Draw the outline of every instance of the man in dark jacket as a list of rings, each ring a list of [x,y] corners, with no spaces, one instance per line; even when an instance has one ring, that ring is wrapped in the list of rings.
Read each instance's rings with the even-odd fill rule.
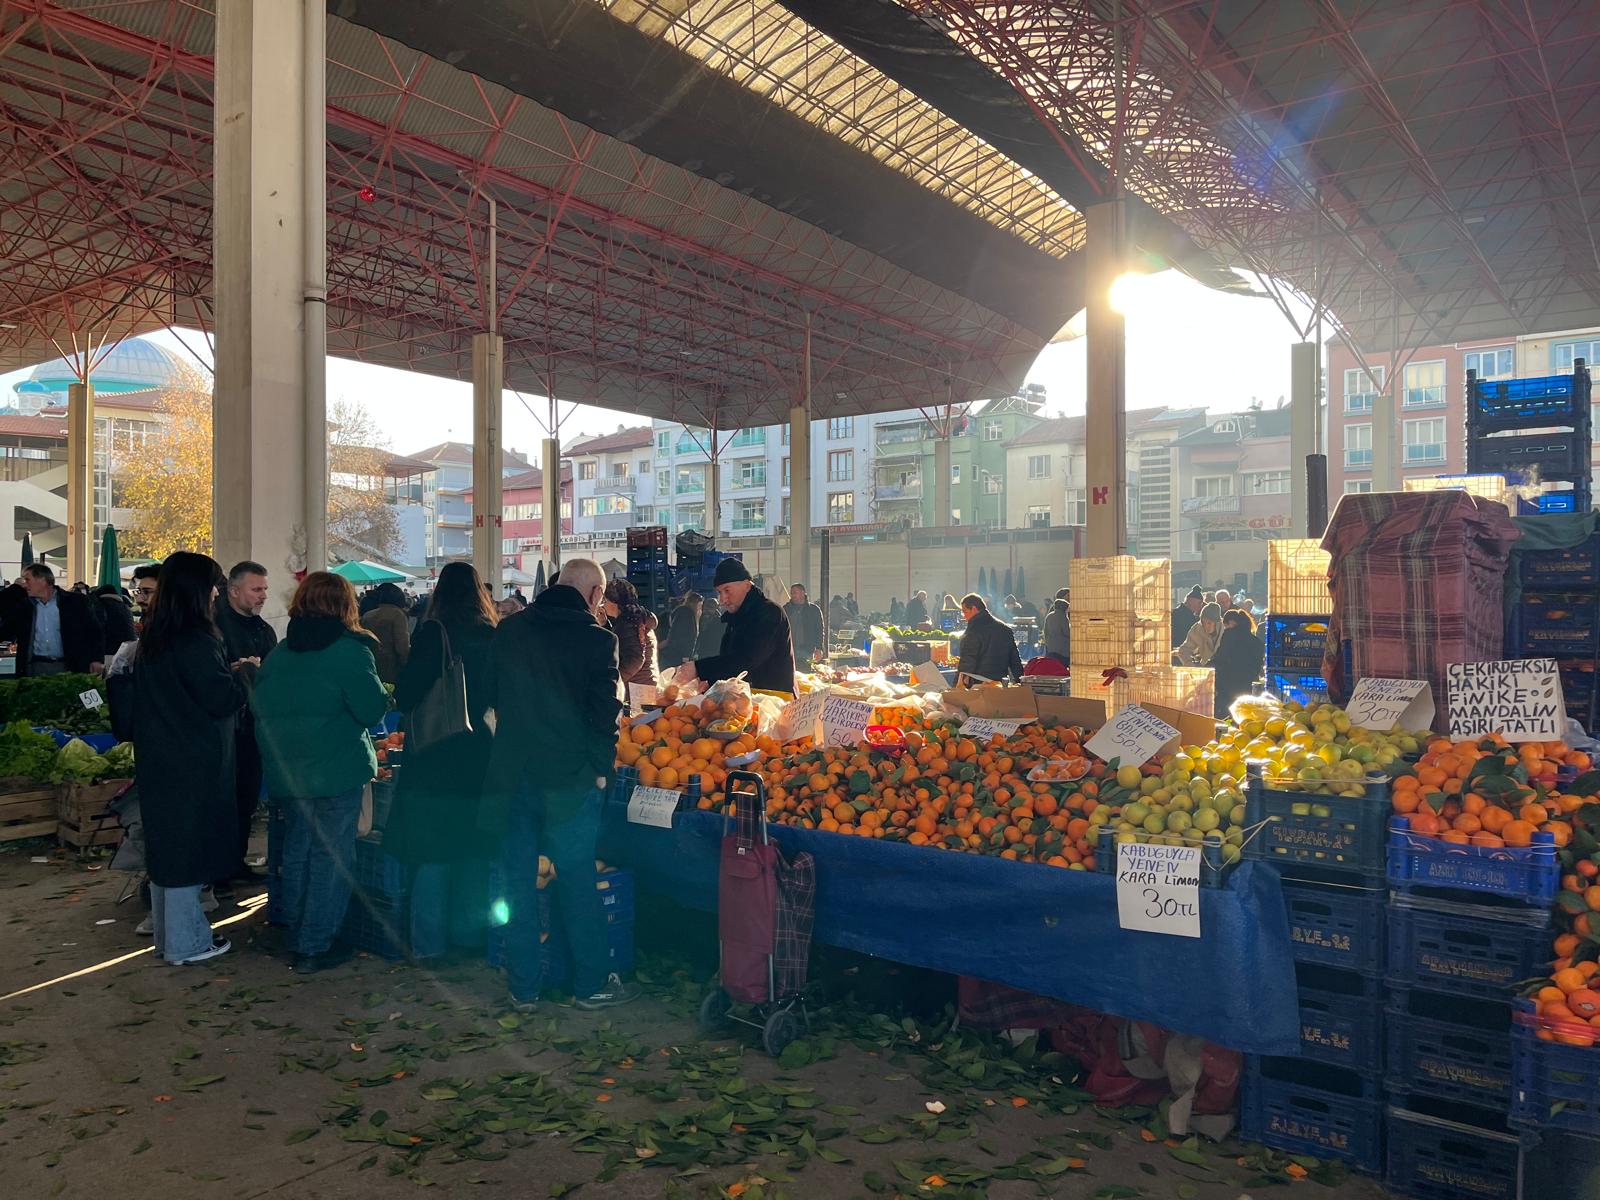
[[[963,597],[961,604],[966,627],[961,636],[957,686],[967,686],[982,680],[998,681],[1008,678],[1021,678],[1022,666],[1012,629],[990,614],[984,599],[974,593]]]
[[[132,608],[121,589],[110,585],[95,588],[91,595],[101,621],[103,638],[102,643],[105,661],[110,662],[124,643],[136,640],[137,632]]]
[[[58,588],[51,568],[41,563],[25,565],[15,587],[25,595],[0,605],[0,640],[15,641],[18,647],[17,674],[36,676],[101,671],[104,660],[102,628],[89,597]]]
[[[926,591],[919,590],[907,601],[904,612],[904,621],[906,626],[913,627],[928,624],[929,616]]]
[[[1180,646],[1198,620],[1200,611],[1204,605],[1204,595],[1197,585],[1191,589],[1184,600],[1173,612],[1171,622],[1171,637],[1173,647]]]
[[[543,983],[536,865],[541,853],[555,865],[558,907],[574,961],[574,989],[579,1009],[601,1009],[632,1000],[633,994],[609,968],[606,921],[597,887],[595,864],[603,792],[613,768],[620,699],[617,638],[595,619],[604,601],[605,574],[594,560],[578,559],[563,563],[558,584],[549,587],[527,608],[501,621],[493,636],[495,736],[486,773],[479,825],[501,845],[500,870],[504,894],[491,898],[496,910],[506,910],[505,954],[511,1003],[523,1012],[533,1007]]]
[[[742,561],[730,558],[719,562],[714,578],[719,603],[723,610],[724,630],[720,653],[695,660],[689,678],[697,677],[708,684],[744,674],[750,688],[790,696],[795,692],[794,661],[790,624],[783,610],[756,588]]]
[[[225,656],[231,667],[237,669],[247,688],[252,687],[261,662],[277,646],[277,633],[259,614],[271,592],[266,567],[247,559],[236,564],[229,573],[226,591],[217,601],[215,619],[223,640]],[[233,876],[246,883],[261,878],[246,862],[250,833],[261,790],[263,770],[252,711],[247,706],[236,725],[235,794],[239,828],[239,858]]]
[[[810,670],[816,657],[825,649],[823,642],[823,620],[820,607],[808,601],[805,586],[795,583],[790,589],[790,602],[783,607],[783,612],[789,623],[793,645],[794,658],[796,665],[805,670]]]

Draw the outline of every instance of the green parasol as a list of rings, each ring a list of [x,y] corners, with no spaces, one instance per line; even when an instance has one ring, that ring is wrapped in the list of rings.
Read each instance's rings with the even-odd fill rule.
[[[99,565],[98,585],[121,589],[120,564],[117,535],[114,525],[109,524],[104,528]]]
[[[368,561],[351,561],[338,564],[330,568],[331,572],[344,578],[354,585],[373,585],[388,582],[403,582],[409,577],[402,573]]]

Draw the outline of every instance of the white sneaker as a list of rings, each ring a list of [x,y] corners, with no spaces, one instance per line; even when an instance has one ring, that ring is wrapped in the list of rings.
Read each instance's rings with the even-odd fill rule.
[[[153,915],[147,914],[141,922],[136,927],[134,931],[136,935],[145,936],[153,936]]]
[[[210,948],[196,955],[180,960],[168,960],[175,966],[191,965],[211,959],[227,953],[231,950],[231,942],[225,938],[217,938]]]

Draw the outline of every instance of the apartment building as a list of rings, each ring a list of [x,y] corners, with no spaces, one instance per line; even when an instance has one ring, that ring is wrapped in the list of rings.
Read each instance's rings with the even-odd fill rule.
[[[1290,438],[1290,409],[1284,406],[1213,415],[1207,423],[1173,441],[1180,515],[1172,558],[1174,586],[1227,584],[1256,590],[1266,570],[1267,541],[1292,533]]]
[[[573,445],[566,455],[571,464],[573,509],[572,529],[575,534],[621,533],[634,524],[655,524],[656,494],[653,449],[654,437],[651,425],[620,427],[613,433],[587,438]]]
[[[1374,355],[1361,362],[1342,344],[1332,344],[1328,350],[1329,384],[1327,422],[1330,496],[1403,486],[1403,479],[1465,472],[1465,380],[1469,368],[1485,379],[1533,377],[1570,372],[1577,358],[1593,364],[1600,355],[1600,330],[1588,329],[1420,347],[1399,367],[1398,378],[1389,378],[1396,367],[1391,355]],[[1374,479],[1374,438],[1393,439],[1396,479],[1386,482]],[[1373,414],[1377,397],[1390,387],[1395,391],[1395,426],[1386,433],[1374,428]]]
[[[433,469],[424,479],[423,504],[429,515],[424,537],[425,560],[431,565],[470,557],[472,520],[470,495],[472,483],[472,445],[447,440],[404,457],[429,463]],[[507,478],[528,471],[531,465],[518,451],[507,449],[502,452],[502,477]]]
[[[502,560],[504,565],[533,573],[541,559],[549,560],[549,555],[543,553],[543,470],[537,466],[504,477],[502,481]],[[572,511],[573,483],[571,464],[562,462],[559,493],[561,533],[563,541],[574,532]],[[469,485],[463,493],[467,511],[471,511],[473,490]]]

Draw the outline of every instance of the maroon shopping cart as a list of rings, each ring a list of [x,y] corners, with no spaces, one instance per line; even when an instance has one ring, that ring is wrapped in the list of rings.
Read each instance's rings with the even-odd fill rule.
[[[787,859],[768,835],[764,780],[753,772],[737,771],[729,774],[726,785],[731,811],[726,824],[720,852],[718,915],[721,961],[718,985],[703,999],[699,1022],[707,1032],[720,1032],[731,1021],[761,1030],[764,1049],[775,1058],[810,1025],[805,1000],[815,896],[815,864],[812,854],[802,851]]]

